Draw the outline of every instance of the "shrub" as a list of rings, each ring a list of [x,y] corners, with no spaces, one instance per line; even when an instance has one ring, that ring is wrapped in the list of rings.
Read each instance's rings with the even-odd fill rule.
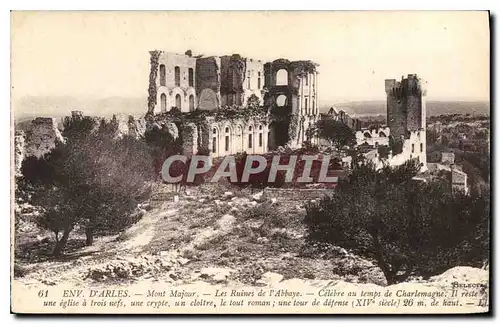
[[[392,152],[392,155],[396,155],[402,153],[403,149],[404,142],[403,139],[390,135],[389,138],[389,147]]]
[[[356,139],[354,131],[350,128],[345,123],[331,119],[320,119],[309,132],[309,135],[313,135],[326,140],[332,145],[339,151],[345,146],[353,147],[356,143]]]
[[[346,180],[341,180],[332,196],[324,198],[320,203],[306,205],[307,214],[305,219],[309,233],[309,240],[330,243],[352,250],[357,253],[375,260],[387,279],[388,285],[404,281],[410,274],[431,275],[458,265],[480,265],[484,259],[488,257],[489,234],[489,192],[468,196],[461,193],[452,193],[448,186],[440,182],[426,184],[412,180],[418,169],[417,162],[411,162],[393,169],[387,167],[377,172],[371,165],[358,167]]]

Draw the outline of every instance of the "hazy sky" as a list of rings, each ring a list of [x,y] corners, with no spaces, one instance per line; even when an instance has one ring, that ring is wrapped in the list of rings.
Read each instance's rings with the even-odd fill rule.
[[[400,78],[403,74],[416,73],[428,81],[428,99],[489,99],[489,32],[487,12],[416,12],[134,12],[18,12],[12,14],[12,72],[13,100],[28,95],[37,96],[130,97],[147,96],[149,69],[149,50],[156,49],[182,53],[191,48],[193,54],[218,55],[237,53],[247,57],[268,61],[281,57],[291,59],[310,59],[320,64],[319,96],[321,102],[373,99],[385,99],[384,78]]]

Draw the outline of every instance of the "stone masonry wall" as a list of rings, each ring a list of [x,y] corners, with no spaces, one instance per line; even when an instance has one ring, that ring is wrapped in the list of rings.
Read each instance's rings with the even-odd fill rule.
[[[220,71],[221,63],[219,57],[208,57],[204,58],[198,58],[196,61],[196,93],[198,100],[198,109],[205,110],[213,110],[218,108],[220,104],[221,70]]]

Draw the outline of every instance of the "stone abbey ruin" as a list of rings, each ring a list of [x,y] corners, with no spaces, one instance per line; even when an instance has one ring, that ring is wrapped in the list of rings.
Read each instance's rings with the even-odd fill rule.
[[[321,144],[319,139],[308,132],[320,118],[318,86],[319,76],[318,65],[310,60],[292,61],[280,59],[265,63],[261,61],[243,57],[238,54],[206,57],[195,56],[188,50],[184,55],[155,50],[150,52],[150,68],[147,103],[147,110],[142,118],[120,115],[114,117],[118,136],[125,134],[140,138],[148,128],[164,129],[175,139],[180,137],[182,144],[182,153],[188,156],[204,151],[214,158],[245,152],[249,154],[262,154],[283,147],[294,149],[302,147],[304,143]],[[377,152],[378,146],[389,146],[389,137],[398,138],[402,143],[402,149],[390,155],[385,161],[392,165],[399,165],[412,158],[418,158],[424,170],[426,169],[426,137],[425,90],[423,81],[415,75],[410,74],[399,81],[385,79],[385,89],[387,97],[387,125],[376,129],[364,129],[361,122],[342,111],[332,109],[322,118],[332,118],[349,126],[355,133],[357,146],[363,146],[365,156],[376,164],[382,165],[382,160]],[[35,118],[26,131],[16,131],[15,142],[16,169],[18,172],[24,156],[41,156],[52,149],[57,141],[63,141],[54,118]]]
[[[305,140],[313,142],[317,139],[309,138],[307,130],[315,124],[319,117],[317,85],[318,79],[317,64],[310,61],[291,61],[280,59],[267,63],[243,57],[237,54],[229,56],[193,57],[189,50],[184,54],[167,53],[162,51],[150,51],[150,71],[147,121],[158,126],[168,125],[169,129],[179,128],[177,132],[183,134],[184,154],[192,154],[201,149],[211,152],[212,157],[229,155],[245,151],[250,154],[259,154],[287,145],[292,148],[299,148]],[[179,123],[179,115],[183,115],[183,123]]]

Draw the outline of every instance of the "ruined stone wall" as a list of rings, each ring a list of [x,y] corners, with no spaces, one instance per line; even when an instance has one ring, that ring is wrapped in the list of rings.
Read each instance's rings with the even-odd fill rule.
[[[179,67],[180,73],[180,87],[184,89],[190,87],[189,82],[189,68],[193,69],[193,87],[196,82],[196,61],[197,59],[184,54],[170,53],[162,51],[159,58],[159,65],[164,64],[166,68],[166,87],[171,88],[178,87],[175,83],[175,67]]]
[[[218,57],[208,57],[204,58],[198,58],[196,61],[196,94],[198,98],[198,109],[203,110],[214,110],[220,107],[221,101],[220,97],[221,81],[221,59]]]
[[[318,102],[317,91],[316,64],[310,61],[289,61],[285,59],[280,59],[264,64],[265,78],[265,87],[267,92],[264,99],[265,104],[269,107],[273,121],[271,124],[271,133],[280,138],[274,138],[271,142],[273,147],[287,145],[293,148],[300,148],[305,140],[318,144],[318,139],[310,139],[306,137],[307,131],[319,118]],[[287,99],[285,105],[281,107],[277,104],[277,99],[283,94]],[[281,84],[279,79],[285,76],[286,70],[286,76],[287,84]],[[283,132],[283,128],[287,129],[284,136],[280,136]],[[278,77],[279,72],[282,75]]]
[[[366,129],[359,130],[355,133],[357,145],[362,145],[364,142],[371,146],[384,145],[389,145],[390,127],[380,127],[382,128]]]
[[[200,136],[208,139],[207,144],[213,158],[218,157],[237,154],[244,152],[248,154],[262,154],[268,151],[268,136],[269,128],[267,123],[261,121],[257,119],[226,121],[211,121],[208,126]]]
[[[403,144],[403,148],[401,154],[393,155],[388,159],[389,165],[394,166],[401,165],[407,161],[411,159],[417,158],[421,164],[423,171],[427,169],[426,141],[426,133],[425,130],[410,132],[408,138],[404,140]]]
[[[196,58],[187,55],[172,53],[167,53],[163,51],[151,51],[150,66],[149,94],[148,103],[148,113],[156,114],[168,111],[174,107],[185,112],[196,109],[196,94],[195,90],[196,78]],[[192,84],[190,84],[189,71],[192,70]],[[176,81],[176,67],[179,71],[179,79]]]
[[[221,56],[221,88],[220,92],[221,96],[221,106],[242,106],[244,101],[244,88],[246,75],[247,63],[246,59],[237,54],[234,54],[230,56]]]
[[[183,155],[190,157],[191,156],[197,154],[198,150],[198,135],[197,126],[193,123],[189,123],[182,128],[183,150]]]
[[[158,77],[159,71],[159,61],[160,51],[150,51],[150,69],[148,89],[148,108],[147,115],[153,115],[159,112],[158,99],[158,93],[159,81]]]
[[[264,67],[262,61],[250,59],[246,58],[246,70],[244,86],[243,106],[247,106],[247,101],[250,96],[253,95],[257,96],[262,104],[263,100],[263,96],[262,95],[264,87]]]

